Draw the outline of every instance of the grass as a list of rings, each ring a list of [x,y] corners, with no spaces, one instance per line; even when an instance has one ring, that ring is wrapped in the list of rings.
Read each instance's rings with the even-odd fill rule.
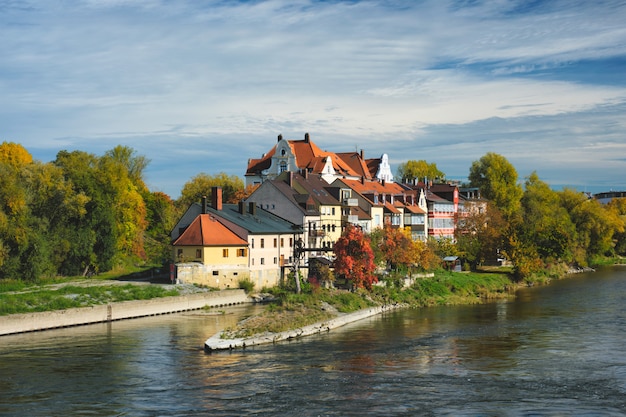
[[[263,313],[249,318],[222,332],[222,338],[243,338],[266,333],[275,333],[298,328],[331,318],[342,313],[349,313],[373,306],[392,303],[416,307],[440,305],[481,303],[487,300],[511,297],[514,286],[508,274],[495,272],[481,273],[455,273],[444,271],[438,271],[433,278],[419,279],[411,288],[400,289],[393,285],[386,287],[374,287],[371,292],[365,291],[352,292],[341,290],[312,289],[306,293],[296,294],[280,289],[273,290],[279,301],[270,305]]]
[[[88,286],[70,285],[62,286],[56,289],[26,287],[18,288],[19,292],[10,292],[4,291],[0,295],[0,316],[3,315],[49,311],[103,304],[115,302],[134,300],[141,300],[178,295],[178,290],[168,290],[160,286],[146,285],[135,285],[131,284],[119,285],[109,285]],[[13,289],[19,286],[8,286]]]

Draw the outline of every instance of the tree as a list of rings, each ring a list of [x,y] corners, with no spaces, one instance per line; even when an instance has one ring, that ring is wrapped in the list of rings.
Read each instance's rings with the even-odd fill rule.
[[[126,172],[128,177],[133,183],[139,191],[148,191],[143,179],[143,173],[150,161],[145,156],[137,155],[135,150],[126,146],[118,145],[105,153],[105,157],[109,158],[114,161],[120,164]]]
[[[394,228],[389,225],[385,225],[383,229],[382,238],[379,244],[380,249],[389,269],[398,269],[399,267],[407,269],[417,261],[417,255],[416,248],[413,241],[403,229]]]
[[[461,256],[470,263],[471,268],[475,270],[477,266],[483,264],[484,262],[497,259],[499,252],[505,249],[505,239],[507,224],[504,220],[499,210],[492,203],[487,203],[485,207],[479,206],[475,206],[471,207],[467,210],[465,215],[458,216],[455,232],[456,244]],[[472,203],[466,202],[466,206]]]
[[[224,202],[231,203],[236,203],[241,195],[241,191],[244,190],[243,180],[235,175],[230,176],[223,172],[215,175],[211,175],[204,173],[200,173],[184,184],[180,197],[177,201],[177,206],[181,208],[185,209],[195,202],[200,201],[203,196],[211,197],[212,187],[221,187]]]
[[[375,265],[373,261],[374,258],[370,242],[361,229],[352,225],[348,225],[334,246],[335,262],[335,275],[343,275],[346,279],[351,281],[353,288],[360,288],[364,287],[370,289],[373,283],[377,282],[376,276],[374,275]]]
[[[429,163],[424,160],[410,160],[405,163],[401,163],[398,167],[398,176],[405,182],[411,183],[416,182],[425,182],[428,180],[441,179],[445,178],[445,174],[437,168],[436,163]]]
[[[523,214],[518,233],[527,245],[533,245],[544,262],[560,261],[571,262],[575,255],[576,229],[569,216],[568,212],[561,204],[558,194],[554,191],[533,172],[526,181],[524,194],[521,202],[523,210]]]
[[[576,229],[576,241],[578,252],[585,256],[585,261],[597,255],[601,256],[612,255],[614,251],[614,237],[624,231],[624,222],[618,211],[613,210],[613,206],[603,206],[598,200],[590,199],[584,194],[574,190],[567,188],[557,193],[561,204],[568,213]],[[578,263],[585,265],[582,259]]]
[[[471,186],[480,188],[483,197],[492,201],[497,208],[501,210],[505,218],[509,219],[519,211],[521,198],[523,193],[521,186],[517,184],[518,176],[514,167],[502,156],[495,153],[489,152],[478,161],[473,162],[470,169],[469,178]]]
[[[174,226],[178,216],[174,203],[168,195],[161,192],[148,192],[143,195],[147,210],[146,219],[148,225],[146,229],[145,246],[146,254],[148,261],[158,264],[164,264],[171,259],[170,244],[170,232]]]

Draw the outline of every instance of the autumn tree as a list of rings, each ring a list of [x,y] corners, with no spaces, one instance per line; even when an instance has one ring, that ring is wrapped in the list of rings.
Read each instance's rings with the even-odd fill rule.
[[[489,261],[495,261],[500,251],[504,251],[506,247],[505,240],[507,225],[498,209],[493,204],[489,203],[483,205],[466,202],[466,211],[462,214],[457,216],[457,226],[455,230],[455,235],[456,245],[460,255],[469,262],[472,269],[475,270],[477,266]]]
[[[360,288],[364,287],[370,289],[373,283],[377,282],[377,278],[374,274],[375,269],[374,258],[370,241],[360,228],[353,225],[348,225],[334,246],[335,261],[334,265],[335,269],[335,275],[341,275],[351,282],[353,288]]]
[[[445,174],[437,168],[436,163],[429,163],[424,160],[409,160],[408,162],[402,163],[398,166],[398,177],[402,179],[403,182],[411,183],[418,182],[425,182],[429,180],[441,179],[445,178]]]
[[[200,201],[203,196],[211,197],[212,187],[221,187],[224,202],[229,203],[237,203],[242,195],[244,188],[243,180],[239,177],[234,175],[228,175],[224,172],[215,175],[211,175],[204,173],[200,173],[184,184],[180,197],[176,202],[179,208],[185,209],[194,203]]]
[[[405,270],[411,267],[417,260],[417,254],[414,242],[408,234],[402,229],[398,228],[394,228],[389,225],[385,225],[383,231],[380,242],[378,244],[388,268],[394,270],[399,268]]]
[[[501,210],[505,218],[509,219],[519,211],[523,190],[518,183],[518,174],[514,167],[509,163],[507,159],[500,155],[495,153],[489,152],[478,160],[473,162],[470,169],[469,178],[471,186],[480,188],[483,197],[493,202],[497,208]]]

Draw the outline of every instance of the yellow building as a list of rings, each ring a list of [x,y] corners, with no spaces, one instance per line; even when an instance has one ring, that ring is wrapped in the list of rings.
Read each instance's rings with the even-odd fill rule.
[[[177,281],[222,289],[227,288],[238,288],[239,281],[243,279],[249,279],[248,256],[248,242],[240,237],[221,223],[213,216],[209,214],[199,214],[173,243],[174,257],[177,263]]]

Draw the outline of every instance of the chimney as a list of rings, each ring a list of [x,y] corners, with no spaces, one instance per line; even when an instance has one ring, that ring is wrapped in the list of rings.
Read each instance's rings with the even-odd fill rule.
[[[364,151],[362,148],[360,151],[360,156],[361,160],[364,160]]]
[[[384,180],[383,178],[381,183],[383,187],[387,184],[386,183],[385,178]]]
[[[309,133],[305,133],[304,141],[305,143],[309,143],[310,138]]]
[[[256,216],[256,204],[253,202],[249,202],[249,213],[254,216],[255,214]]]
[[[201,201],[201,214],[206,214],[207,212],[207,198],[206,196],[202,196]]]
[[[212,208],[216,210],[221,211],[222,209],[222,188],[220,187],[212,187]]]
[[[242,214],[246,214],[246,208],[245,203],[244,201],[240,201],[238,205],[239,207],[239,213]]]
[[[280,142],[283,138],[282,134],[279,134],[277,138],[277,142]]]
[[[364,186],[365,182],[365,176],[361,176],[361,184],[363,184]]]

